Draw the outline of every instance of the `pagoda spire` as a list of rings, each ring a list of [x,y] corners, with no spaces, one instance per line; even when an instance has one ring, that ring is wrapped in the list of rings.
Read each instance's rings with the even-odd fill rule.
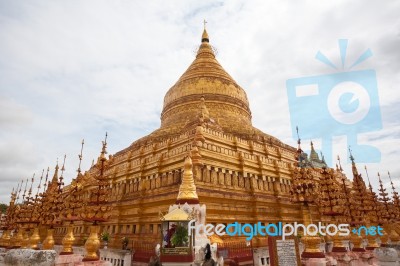
[[[14,200],[15,203],[16,194],[19,188],[19,184],[18,182],[16,190],[14,192],[14,186],[11,193],[11,199],[15,199]]]
[[[397,192],[396,191],[390,175],[390,174],[389,170],[388,173],[389,179],[391,184],[393,197],[392,198],[392,203],[389,205],[385,200],[384,202],[388,215],[389,220],[388,221],[390,224],[390,235],[389,237],[392,243],[396,243],[400,240],[399,236],[395,229],[395,221],[398,220],[400,214],[399,213],[399,197]]]
[[[14,192],[14,188],[13,186],[11,194],[11,199],[13,196]],[[18,187],[19,183],[17,186],[17,191],[18,189]]]
[[[308,155],[301,149],[301,138],[300,138],[298,126],[296,126],[296,130],[298,139],[297,142],[298,146],[296,156],[297,163],[297,167],[301,167],[302,168],[310,166],[309,163],[308,159]]]
[[[339,166],[338,169],[340,172],[343,172],[343,167],[342,169],[341,161],[339,155],[337,155],[338,165]]]
[[[400,214],[399,211],[400,202],[400,198],[398,192],[396,191],[390,175],[390,173],[388,170],[388,174],[390,181],[392,189],[392,198],[394,215],[398,218]]]
[[[206,25],[207,21],[205,20],[202,22],[204,23],[204,27],[202,37],[202,43],[206,42],[209,43],[209,38],[208,34],[206,30]]]
[[[57,157],[57,162],[55,167],[55,171],[52,179],[52,182],[57,182],[59,177],[58,176],[58,172],[59,168],[58,163],[58,159]]]
[[[45,193],[46,191],[46,190],[48,183],[49,172],[49,168],[48,166],[46,173],[45,179],[43,187],[43,192],[41,193]]]
[[[310,145],[311,145],[310,160],[313,161],[318,161],[319,159],[319,157],[316,151],[315,151],[313,142],[311,140]]]
[[[196,187],[194,181],[192,167],[192,161],[190,155],[189,155],[185,158],[184,165],[184,171],[182,179],[182,182],[179,188],[179,192],[177,197],[176,204],[182,204],[186,203],[191,204],[197,204],[199,203],[198,196],[196,191]]]
[[[365,182],[362,177],[362,176],[358,171],[355,161],[355,159],[352,154],[350,147],[349,148],[349,152],[350,156],[349,157],[352,163],[353,180],[353,184],[354,183],[360,184],[359,185],[361,189],[360,192],[365,192],[367,189]]]
[[[370,182],[367,166],[366,165],[364,166],[368,182],[369,186],[370,196],[370,198],[373,204],[372,208],[369,213],[372,214],[369,216],[373,219],[372,220],[376,222],[377,220],[378,213],[379,209],[378,197],[376,193],[373,190],[372,186]]]
[[[358,177],[359,173],[358,175],[358,170],[356,166],[354,156],[353,158],[352,152],[350,147],[350,145],[348,149],[349,151],[349,155],[350,155],[349,157],[352,163],[352,169],[353,175],[354,177]]]
[[[22,189],[22,188],[24,181],[22,178],[21,183],[21,184],[17,193],[16,202],[18,202]]]
[[[79,161],[78,170],[77,168],[78,176],[81,174],[81,168],[82,156],[84,143],[84,139],[82,139],[81,146],[81,150],[79,156],[78,154]]]
[[[347,213],[345,212],[350,218],[350,222],[354,222],[354,216],[351,209],[352,209],[352,207],[350,199],[350,192],[347,187],[346,183],[346,179],[347,179],[344,173],[341,165],[340,157],[341,156],[337,155],[337,159],[338,163],[336,164],[337,168],[337,172],[340,173],[341,179],[341,183],[344,194],[344,195],[346,202],[347,209]]]
[[[27,190],[25,189],[27,189],[28,181],[29,180],[27,177],[25,184],[24,193],[23,191],[22,200],[22,204],[24,202],[26,195]]]
[[[213,49],[210,44],[209,41],[209,36],[205,26],[204,27],[201,39],[201,44],[197,52],[197,54],[196,58],[200,58],[199,57],[209,60],[210,60],[210,56],[215,59],[215,55]],[[207,23],[206,21],[205,23]]]
[[[393,197],[394,201],[396,200],[399,201],[399,197],[397,191],[396,191],[393,183],[391,177],[389,170],[387,173],[388,173],[388,176],[391,184]]]
[[[45,170],[43,168],[42,173],[40,179],[39,184],[37,188],[37,192],[35,196],[35,202],[37,202],[39,194],[40,189],[41,187],[41,183],[43,179],[44,173]]]
[[[357,222],[361,222],[367,224],[371,221],[368,220],[368,214],[372,204],[374,205],[372,201],[365,183],[362,177],[359,173],[355,163],[355,160],[352,154],[350,147],[349,148],[350,160],[352,161],[353,183],[352,189],[354,193],[351,198],[352,198],[352,202],[354,206],[358,206],[352,210],[356,219],[358,219]]]
[[[12,207],[14,206],[16,200],[16,196],[19,188],[19,184],[18,182],[16,190],[14,192],[14,187],[11,193],[11,197],[9,206]]]
[[[322,152],[322,150],[320,153],[321,157],[321,161],[326,165],[325,158]],[[324,167],[323,166],[323,168],[324,168]]]
[[[386,191],[386,188],[383,187],[383,183],[381,179],[380,173],[378,171],[377,176],[378,174],[379,184],[379,188],[380,186],[379,191],[380,191],[379,195],[381,196],[380,200],[385,203],[387,203],[389,201],[388,194]]]
[[[378,171],[379,186],[379,190],[378,188],[380,198],[379,199],[383,204],[385,208],[385,212],[384,210],[382,214],[381,212],[381,217],[388,219],[390,219],[390,213],[388,201],[389,203],[390,199],[388,197],[388,193],[386,192],[386,188],[383,187],[383,183],[381,179],[380,173]]]
[[[59,161],[57,157],[56,164],[53,176],[47,183],[47,190],[51,190],[55,192],[58,188],[59,178],[59,172],[60,168],[59,165]]]
[[[301,156],[303,152],[303,150],[301,148],[301,138],[300,138],[298,126],[296,126],[296,131],[298,139],[297,142],[298,145],[296,158],[297,160],[297,166],[300,167],[302,166],[302,160]]]
[[[32,200],[31,199],[33,185],[35,176],[35,173],[34,173],[32,178],[31,179],[31,183],[30,188],[28,192],[27,202],[28,201]]]
[[[364,167],[365,169],[368,182],[369,186],[369,189],[371,193],[374,193],[372,187],[372,185],[371,185],[367,169],[367,168],[366,164]]]
[[[58,193],[61,194],[62,192],[62,188],[64,184],[63,179],[64,179],[63,175],[65,170],[65,165],[66,155],[64,155],[63,166],[62,164],[61,170],[61,174],[59,178],[58,187]]]
[[[299,157],[302,153],[303,151],[301,148],[301,139],[300,139],[298,126],[296,126],[296,131],[298,139],[297,141],[298,147],[297,152]]]
[[[98,158],[98,163],[101,163],[103,160],[103,162],[107,160],[106,157],[107,152],[108,154],[107,149],[107,139],[108,135],[106,131],[104,142],[103,140],[102,143],[102,149],[99,157]]]

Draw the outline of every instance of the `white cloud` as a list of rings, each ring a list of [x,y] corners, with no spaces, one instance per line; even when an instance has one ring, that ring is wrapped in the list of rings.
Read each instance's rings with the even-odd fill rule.
[[[0,110],[2,110],[0,113],[0,124],[3,129],[7,128],[11,129],[15,126],[19,126],[32,123],[33,115],[29,109],[25,106],[18,103],[14,100],[9,98],[3,97],[0,96]]]

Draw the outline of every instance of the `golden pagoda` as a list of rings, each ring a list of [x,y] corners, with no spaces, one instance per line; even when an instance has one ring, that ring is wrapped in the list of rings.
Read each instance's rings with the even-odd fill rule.
[[[108,246],[115,248],[122,248],[121,239],[129,239],[129,243],[146,243],[153,249],[160,240],[163,229],[159,214],[168,210],[171,205],[192,205],[199,204],[206,206],[205,222],[213,224],[244,223],[301,223],[308,224],[314,221],[321,221],[325,224],[335,222],[334,216],[339,216],[345,221],[363,224],[372,220],[369,216],[376,212],[372,196],[358,172],[352,156],[354,182],[349,181],[338,167],[335,171],[327,167],[323,157],[320,159],[311,142],[311,153],[309,159],[300,147],[296,149],[261,131],[253,126],[250,106],[246,93],[224,69],[217,60],[206,29],[204,29],[196,57],[184,73],[165,95],[160,127],[150,134],[135,141],[128,147],[114,154],[106,156],[106,139],[99,159],[83,174],[78,166],[78,175],[72,184],[63,187],[62,174],[58,181],[58,165],[55,170],[53,179],[43,193],[41,224],[41,240],[49,236],[48,246],[52,249],[54,232],[54,242],[61,245],[63,238],[71,240],[64,246],[70,250],[73,245],[83,245],[87,239],[96,241],[91,260],[98,259],[96,252],[98,246],[97,233],[110,236]],[[304,238],[310,254],[321,256],[318,246],[321,240],[317,237]],[[267,238],[254,236],[251,247],[267,247]],[[234,240],[245,241],[245,237],[235,237],[222,236],[217,242],[222,243]],[[392,229],[400,232],[398,225]],[[397,200],[393,208],[399,204]]]
[[[23,183],[12,193],[5,223],[0,225],[4,233],[0,240],[0,248],[38,248],[41,241],[43,250],[56,249],[55,245],[62,245],[60,256],[74,257],[73,246],[84,246],[86,250],[83,262],[97,261],[101,258],[99,248],[132,249],[131,261],[148,264],[152,253],[165,263],[183,262],[200,264],[205,259],[201,249],[209,242],[221,253],[214,255],[227,260],[225,264],[250,265],[254,262],[254,247],[261,258],[275,238],[256,235],[249,241],[246,236],[208,235],[203,228],[195,235],[189,234],[189,224],[227,224],[237,222],[243,224],[275,224],[298,223],[307,226],[319,223],[323,225],[349,223],[352,231],[365,227],[382,225],[385,231],[384,236],[366,235],[318,235],[315,229],[299,232],[304,249],[301,255],[303,262],[310,261],[328,262],[332,256],[339,261],[346,261],[349,256],[373,258],[372,251],[381,244],[388,245],[400,243],[400,198],[391,181],[393,200],[389,198],[380,178],[379,198],[373,191],[370,182],[368,187],[359,173],[354,158],[349,149],[353,175],[352,182],[346,177],[340,163],[334,169],[328,167],[322,154],[320,159],[312,141],[309,157],[301,148],[301,141],[298,135],[298,149],[286,144],[254,127],[249,103],[246,93],[218,62],[205,27],[195,59],[174,85],[165,93],[160,127],[148,135],[136,140],[128,147],[109,156],[107,150],[107,132],[98,158],[87,171],[81,171],[83,140],[76,177],[64,187],[65,156],[61,169],[57,162],[52,179],[48,183],[49,169],[46,174],[42,194],[40,181],[36,197],[32,196],[33,177],[29,191],[26,181],[21,203],[17,203]],[[333,242],[331,255],[326,256],[321,243]],[[352,244],[352,253],[348,252],[348,242]],[[364,240],[368,240],[368,246],[364,248]],[[29,228],[34,230],[29,238]]]
[[[262,221],[267,223],[301,221],[303,216],[298,207],[291,202],[290,189],[293,171],[296,164],[296,149],[252,126],[250,107],[246,93],[224,69],[216,59],[207,31],[204,29],[196,58],[184,73],[165,95],[160,128],[148,135],[132,143],[128,148],[109,156],[107,169],[104,174],[110,183],[109,204],[112,208],[110,219],[102,223],[100,232],[108,232],[111,236],[110,246],[119,247],[121,237],[127,237],[131,240],[147,239],[145,241],[158,240],[161,228],[158,212],[167,210],[169,205],[175,201],[183,178],[183,162],[189,151],[193,162],[192,169],[195,181],[196,192],[201,203],[207,205],[207,223],[227,223],[235,221],[250,223]],[[95,179],[96,167],[92,166],[82,177],[83,198],[88,196],[95,187]],[[87,237],[89,224],[82,221],[74,222],[76,239]],[[63,227],[56,230],[56,242],[60,242],[68,224],[64,223]],[[316,219],[318,210],[315,206],[310,206],[311,212]],[[319,171],[310,170],[317,179],[320,175]],[[257,243],[266,246],[266,238],[263,243]],[[67,186],[64,193],[68,194]]]

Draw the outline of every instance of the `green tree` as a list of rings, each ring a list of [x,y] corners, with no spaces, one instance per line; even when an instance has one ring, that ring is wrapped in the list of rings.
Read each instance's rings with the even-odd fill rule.
[[[187,228],[181,225],[178,225],[174,234],[171,240],[171,243],[176,247],[180,247],[185,246],[187,245],[188,237],[188,233]]]
[[[8,207],[9,206],[3,203],[0,203],[0,209],[1,213],[6,213]]]

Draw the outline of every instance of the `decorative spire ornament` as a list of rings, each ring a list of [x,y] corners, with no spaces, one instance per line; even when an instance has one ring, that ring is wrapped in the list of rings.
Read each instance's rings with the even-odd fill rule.
[[[9,247],[10,246],[11,232],[12,225],[10,224],[13,222],[12,219],[14,213],[15,207],[16,195],[19,189],[19,182],[16,190],[11,192],[10,202],[6,212],[6,217],[4,222],[1,227],[3,233],[0,239],[0,247],[5,248]],[[21,185],[22,187],[22,183],[21,181]]]
[[[31,221],[31,226],[33,226],[33,232],[30,238],[29,239],[29,247],[32,249],[38,249],[38,245],[40,241],[40,238],[38,224],[40,223],[41,207],[41,203],[39,199],[39,192],[41,187],[41,183],[43,178],[44,173],[44,169],[43,168],[42,172],[37,189],[37,191],[34,199],[32,198],[33,201],[32,206],[33,204],[32,209],[30,223]]]
[[[381,217],[384,219],[383,222],[387,222],[392,218],[391,216],[391,212],[389,208],[389,204],[390,200],[388,196],[389,195],[386,191],[386,188],[383,187],[383,183],[381,179],[380,173],[378,171],[377,176],[378,174],[379,183],[379,187],[378,192],[379,190],[379,201],[382,202],[384,207],[381,211],[379,215]]]
[[[82,213],[81,211],[80,216],[83,220],[92,222],[92,226],[90,228],[90,233],[89,237],[85,243],[86,254],[83,260],[86,261],[95,261],[99,260],[97,253],[100,246],[98,235],[100,228],[98,224],[105,221],[109,218],[112,207],[108,204],[109,198],[109,183],[106,178],[105,173],[109,166],[109,162],[106,157],[107,151],[107,132],[104,141],[102,141],[102,149],[99,157],[95,165],[94,177],[97,181],[97,188],[92,191],[87,202],[86,201]]]
[[[44,186],[44,190],[42,194],[42,215],[40,220],[41,224],[47,228],[47,235],[43,242],[43,249],[50,250],[54,248],[54,243],[55,243],[53,235],[54,231],[54,226],[58,224],[60,221],[59,217],[60,213],[63,208],[64,198],[62,194],[63,180],[63,176],[65,169],[65,165],[66,155],[64,155],[64,159],[63,164],[61,170],[61,175],[62,176],[58,177],[58,172],[59,168],[58,163],[58,158],[52,180],[47,183],[48,177],[49,167],[47,171],[45,184],[48,184],[46,189],[46,185]]]
[[[395,188],[389,171],[388,172],[387,171],[388,175],[391,185],[392,191],[392,205],[393,209],[394,217],[393,217],[396,221],[399,220],[400,216],[400,200],[399,195]]]
[[[373,190],[372,185],[371,185],[369,176],[368,171],[366,166],[364,166],[369,186],[369,190],[368,195],[370,195],[370,201],[373,203],[369,206],[369,211],[367,215],[369,216],[369,220],[374,223],[378,224],[381,222],[379,221],[378,220],[378,214],[377,212],[379,208],[378,196],[376,194]]]
[[[198,196],[196,191],[196,187],[194,181],[192,167],[192,161],[190,155],[189,155],[185,157],[184,166],[184,171],[181,184],[179,188],[179,192],[177,197],[176,204],[182,204],[186,203],[191,204],[198,204],[199,202]]]
[[[205,19],[204,22],[204,27],[202,37],[202,43],[207,42],[207,43],[209,42],[209,38],[208,34],[206,30],[206,25],[207,21]]]
[[[297,163],[296,167],[294,167],[292,175],[292,181],[290,191],[291,197],[291,201],[302,204],[303,223],[307,226],[312,223],[312,220],[310,210],[310,204],[314,203],[318,195],[316,188],[316,183],[312,175],[310,168],[302,167],[302,163],[300,159],[302,154],[300,137],[298,135],[298,148],[296,156]],[[325,258],[325,254],[320,251],[319,247],[321,240],[321,238],[315,235],[304,235],[301,240],[305,246],[305,249],[301,256],[304,258]],[[297,130],[298,133],[298,127]]]
[[[73,227],[74,221],[80,220],[78,212],[82,208],[83,204],[80,198],[81,194],[82,182],[81,166],[84,142],[82,139],[81,146],[81,150],[79,156],[78,154],[79,162],[77,173],[77,177],[74,179],[72,181],[68,191],[69,196],[65,199],[63,211],[61,215],[63,220],[69,222],[69,224],[67,228],[67,232],[65,236],[62,241],[63,248],[60,254],[65,255],[73,254],[73,250],[72,246],[75,240],[74,233],[73,234],[74,225]]]

